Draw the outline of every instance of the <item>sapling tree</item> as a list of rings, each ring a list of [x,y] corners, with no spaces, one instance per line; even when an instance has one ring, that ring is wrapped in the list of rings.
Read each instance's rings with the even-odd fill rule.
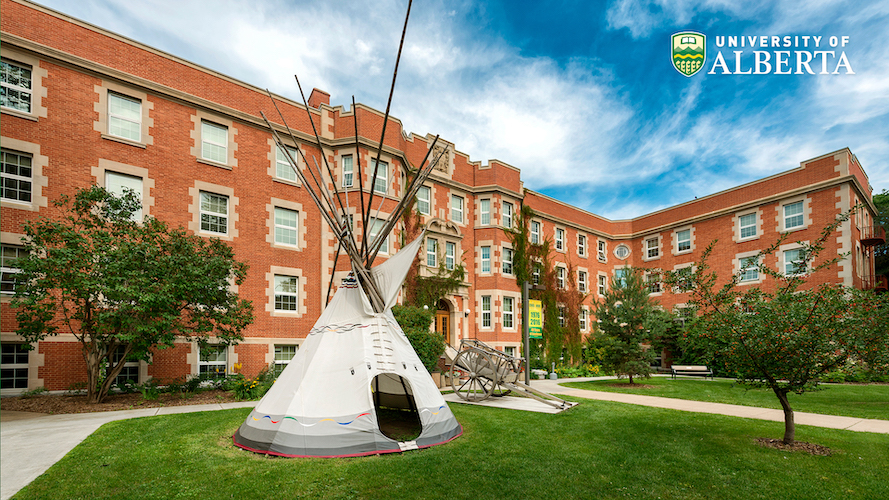
[[[794,414],[788,399],[790,393],[802,394],[816,388],[822,375],[843,365],[864,341],[859,326],[861,315],[849,313],[851,309],[861,307],[868,299],[853,301],[849,289],[821,280],[820,284],[814,279],[833,269],[842,256],[830,259],[821,258],[826,243],[839,225],[849,219],[848,213],[825,228],[813,243],[798,242],[798,249],[778,272],[768,264],[777,262],[776,255],[787,236],[764,250],[739,273],[729,278],[718,276],[708,265],[716,241],[706,248],[691,274],[667,273],[666,284],[690,294],[689,302],[695,305],[701,315],[689,332],[689,343],[704,352],[711,361],[719,364],[745,386],[769,388],[774,392],[784,412],[785,422],[784,443],[791,444],[795,438]],[[744,272],[762,273],[768,286],[739,287]],[[889,343],[889,333],[883,331],[881,350]],[[867,338],[872,346],[880,343]]]
[[[149,359],[151,348],[172,346],[176,342],[195,340],[204,345],[211,336],[220,344],[230,344],[242,339],[241,332],[253,319],[253,305],[230,290],[232,284],[241,284],[246,276],[247,265],[234,260],[234,251],[220,240],[187,235],[181,228],[174,229],[149,215],[139,222],[132,217],[140,208],[140,200],[131,190],[119,198],[98,186],[79,190],[72,198],[63,196],[53,204],[63,211],[58,219],[42,218],[24,223],[24,256],[17,260],[16,288],[12,305],[16,310],[17,332],[29,343],[66,332],[73,334],[81,344],[81,352],[86,365],[88,402],[99,403],[105,398],[128,358]]]
[[[591,346],[601,350],[602,367],[621,376],[627,376],[631,385],[634,377],[649,377],[653,371],[651,365],[654,358],[654,353],[650,345],[667,327],[670,321],[655,305],[649,295],[649,285],[645,282],[642,269],[626,268],[620,277],[615,277],[603,296],[595,305],[595,314],[598,321],[598,334],[591,342]]]

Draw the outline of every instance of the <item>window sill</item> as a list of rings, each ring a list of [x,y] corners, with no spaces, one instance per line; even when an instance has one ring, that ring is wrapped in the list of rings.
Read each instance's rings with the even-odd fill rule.
[[[145,149],[148,147],[145,143],[139,142],[124,138],[107,134],[101,134],[101,137],[108,140],[140,148]]]
[[[760,239],[760,235],[755,236],[743,238],[739,238],[736,242],[737,243],[741,243],[751,241],[755,241],[759,239]]]
[[[807,226],[799,226],[801,227],[796,227],[788,229],[783,229],[779,232],[784,233],[790,233],[807,229]]]
[[[232,167],[229,165],[210,160],[203,158],[197,158],[197,162],[200,163],[212,166],[229,170],[232,170]]]
[[[8,114],[12,116],[36,122],[39,120],[37,116],[32,114],[23,112],[18,110],[2,107],[4,108],[0,108],[0,112],[4,114]]]
[[[292,181],[292,180],[275,177],[273,177],[273,181],[276,182],[297,187],[301,187],[301,183],[298,181]],[[216,166],[216,164],[213,165]]]
[[[272,317],[296,318],[302,317],[302,313],[294,311],[285,311],[273,310],[271,314]]]
[[[277,243],[272,243],[271,246],[273,248],[294,251],[300,251],[303,249],[296,245],[292,245]]]
[[[39,207],[35,206],[32,201],[31,203],[11,200],[6,199],[2,199],[0,202],[0,207],[14,209],[32,211],[39,211]],[[32,197],[33,199],[33,192]]]
[[[647,257],[643,258],[643,261],[646,262],[658,260],[660,260],[662,256],[660,253],[659,255],[652,257]]]
[[[228,234],[207,232],[208,231],[197,231],[195,234],[198,236],[208,238],[217,238],[221,240],[228,241],[233,241],[233,237]]]

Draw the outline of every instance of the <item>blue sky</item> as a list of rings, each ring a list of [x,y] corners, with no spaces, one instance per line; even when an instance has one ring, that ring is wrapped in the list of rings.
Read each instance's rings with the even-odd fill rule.
[[[391,114],[402,121],[407,132],[439,134],[477,162],[498,159],[521,169],[525,186],[611,219],[634,217],[796,167],[800,162],[847,146],[859,157],[877,194],[889,185],[889,1],[636,1],[414,1]],[[331,104],[348,107],[352,99],[384,111],[407,1],[347,1],[240,0],[196,1],[42,0],[46,6],[273,92],[300,100],[292,74],[297,73],[304,88],[317,87],[331,93]],[[774,51],[835,50],[827,69],[832,73],[843,51],[854,74],[777,75],[707,74],[720,50],[733,70],[735,48],[715,47],[715,36],[822,36],[822,46],[832,36],[849,36],[845,48],[767,48],[774,60]],[[670,36],[682,30],[708,35],[705,69],[690,78],[677,73],[670,62]],[[753,49],[746,47],[741,59],[743,71],[753,66]]]

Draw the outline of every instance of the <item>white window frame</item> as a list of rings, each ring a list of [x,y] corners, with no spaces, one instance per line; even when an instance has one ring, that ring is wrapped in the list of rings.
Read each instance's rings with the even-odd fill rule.
[[[491,246],[480,246],[480,274],[491,274]]]
[[[660,238],[655,237],[645,239],[645,250],[647,259],[655,259],[660,257]]]
[[[486,198],[479,201],[479,224],[483,226],[490,225],[491,217],[491,200]]]
[[[541,223],[538,221],[531,221],[530,234],[531,243],[537,245],[535,244],[540,244]]]
[[[513,249],[509,248],[502,248],[502,263],[501,270],[502,274],[507,275],[512,275],[514,272],[513,264],[513,260],[514,254]]]
[[[559,325],[562,329],[566,327],[566,308],[563,306],[559,306],[557,307],[558,311],[558,321]]]
[[[465,206],[463,197],[453,194],[451,196],[451,212],[450,210],[451,220],[454,222],[463,224],[464,220],[464,208]]]
[[[298,313],[300,308],[299,295],[299,277],[295,276],[275,274],[273,278],[274,293],[273,302],[273,308],[275,312],[294,313]],[[278,307],[287,305],[287,307]],[[281,300],[279,304],[279,296]],[[289,307],[292,303],[292,308]]]
[[[354,185],[354,164],[352,155],[343,155],[341,158],[342,167],[342,171],[343,175],[341,185],[344,188],[352,188]]]
[[[622,268],[618,268],[614,270],[614,278],[613,282],[619,287],[626,287],[626,279],[629,274],[629,268],[624,267]]]
[[[481,328],[485,328],[487,329],[492,327],[492,295],[481,295]]]
[[[502,315],[501,322],[504,329],[515,329],[515,298],[506,296],[502,298],[503,303],[502,306]]]
[[[563,290],[567,288],[567,284],[566,275],[567,273],[566,268],[560,266],[556,266],[557,280],[557,288]]]
[[[798,260],[788,261],[788,252],[804,252],[804,248],[800,246],[795,246],[791,248],[781,249],[781,258],[782,272],[784,275],[789,277],[794,276],[805,276],[808,272],[808,262],[805,268],[798,272],[788,272],[790,269],[790,265],[795,262],[802,262],[802,260]]]
[[[300,215],[299,211],[291,209],[276,206],[273,211],[274,213],[274,238],[275,244],[295,247],[299,247],[299,223]],[[293,213],[294,224],[292,226],[287,223],[291,221],[284,220],[283,217],[289,213]],[[292,234],[293,243],[283,240],[284,236]],[[282,217],[279,219],[279,210]]]
[[[805,204],[804,200],[800,200],[782,205],[782,213],[783,227],[785,231],[806,228],[805,219]],[[799,213],[795,213],[788,215],[788,208],[797,206],[799,206]],[[787,223],[791,219],[795,220],[798,218],[800,223],[792,226]]]
[[[228,161],[228,126],[201,119],[201,157],[205,160],[226,165]],[[220,143],[213,140],[208,132],[215,130],[222,133],[224,137],[224,142]],[[214,146],[221,149],[222,153],[222,159],[215,158],[211,148],[209,153],[207,146]]]
[[[604,296],[607,291],[608,278],[607,275],[599,274],[597,276],[597,292],[599,296]]]
[[[32,203],[34,199],[35,182],[34,171],[35,169],[34,158],[32,154],[7,149],[3,148],[0,152],[2,155],[2,167],[0,167],[3,182],[2,189],[2,199],[17,203]],[[16,193],[27,193],[29,199],[23,200],[6,196],[7,192],[6,185],[6,180],[13,180],[17,181]],[[18,156],[18,161],[14,164],[17,172],[21,172],[22,168],[27,168],[30,172],[31,176],[25,176],[18,173],[13,174],[6,171],[6,165],[13,165],[13,163],[7,163],[7,155]],[[21,163],[23,158],[27,158],[29,164],[24,167]],[[27,190],[21,187],[23,183],[27,183]]]
[[[135,384],[140,383],[139,370],[140,365],[139,361],[135,361],[127,360],[124,364],[124,366],[115,379],[115,385],[124,383],[130,381]],[[127,347],[124,345],[119,345],[116,350],[112,355],[111,359],[113,364],[117,363],[121,357],[123,352]],[[135,370],[135,378],[127,375]]]
[[[283,150],[278,146],[276,144],[276,169],[275,173],[277,178],[286,180],[290,182],[298,183],[299,181],[298,176],[291,166],[290,162]],[[295,147],[285,145],[285,146],[295,161],[298,161],[298,153]]]
[[[143,222],[143,215],[142,202],[144,195],[144,179],[138,176],[107,170],[106,169],[104,182],[105,189],[117,197],[122,197],[127,189],[134,191],[138,196],[140,203],[140,208],[131,214],[131,220],[139,222]],[[138,180],[138,189],[135,188],[136,180]]]
[[[34,106],[34,69],[32,66],[8,60],[4,58],[2,61],[2,67],[0,67],[0,73],[5,75],[7,71],[5,66],[11,66],[28,72],[27,79],[30,86],[26,87],[7,82],[6,78],[0,77],[0,86],[7,89],[7,92],[11,91],[28,95],[28,110],[20,109],[16,107],[3,104],[2,107],[23,113],[32,114]]]
[[[108,134],[117,137],[136,142],[141,142],[142,122],[142,104],[141,100],[120,93],[108,91]],[[137,119],[123,115],[114,113],[112,106],[117,100],[137,105],[138,109],[135,112]],[[112,128],[114,124],[121,122],[126,124],[135,126],[135,137],[131,137],[122,133],[114,133]]]
[[[588,311],[583,307],[581,307],[579,313],[579,319],[578,317],[580,331],[586,331],[588,326],[587,322],[588,316]]]
[[[438,255],[438,240],[434,238],[427,238],[426,253],[426,266],[433,269],[438,267],[438,263],[437,259]]]
[[[368,239],[368,245],[373,244],[376,236],[383,228],[385,225],[385,220],[372,217],[369,218]],[[389,235],[387,235],[380,247],[379,253],[389,255]]]
[[[607,262],[607,242],[602,240],[597,240],[597,258],[600,262],[605,263]]]
[[[753,256],[740,257],[738,260],[739,264],[739,283],[744,283],[759,282],[760,278],[758,266],[759,266],[759,258],[755,255]]]
[[[578,270],[578,288],[581,293],[587,293],[587,288],[588,272],[584,270]]]
[[[384,195],[388,195],[388,180],[389,166],[387,162],[381,161],[379,163],[379,169],[376,169],[377,161],[372,159],[371,174],[376,171],[377,175],[373,177],[372,187],[374,194]]]
[[[23,256],[24,252],[24,247],[18,245],[8,244],[2,244],[0,247],[0,283],[2,283],[2,287],[0,287],[0,294],[7,295],[13,295],[15,292],[15,274],[20,273],[20,268],[12,266],[17,260]],[[6,256],[14,252],[14,258],[12,255]]]
[[[456,243],[452,242],[446,242],[445,247],[446,248],[445,255],[445,264],[446,270],[451,271],[455,269],[456,265]]]
[[[758,235],[758,216],[757,211],[738,215],[738,222],[739,230],[738,237],[740,241],[751,239],[755,239]],[[745,225],[743,219],[747,217],[753,217],[753,223]],[[753,234],[744,235],[744,231],[752,228]]]
[[[421,186],[417,193],[417,211],[423,215],[431,215],[431,188],[427,186]]]
[[[565,230],[562,228],[555,228],[554,235],[554,242],[555,250],[562,252],[565,250],[564,239],[565,241]]]
[[[6,342],[2,342],[2,348],[13,351],[9,353],[2,353],[3,356],[13,356],[13,363],[5,363],[0,365],[0,369],[8,374],[11,370],[11,376],[7,377],[3,377],[3,381],[12,380],[12,387],[2,388],[3,394],[13,394],[21,392],[28,389],[30,351],[20,348],[25,345],[21,343]],[[18,376],[24,370],[24,376]],[[24,355],[24,362],[19,358]]]
[[[586,235],[578,234],[577,237],[577,250],[578,256],[583,257],[587,257],[587,239]]]
[[[513,224],[513,204],[509,202],[503,201],[502,204],[502,226],[511,229]]]
[[[231,201],[228,196],[201,190],[199,194],[199,204],[200,224],[201,232],[211,234],[228,235],[229,233],[230,210]],[[209,202],[209,197],[215,197],[226,200],[226,213],[212,211],[208,209],[205,209],[205,195],[207,195]],[[225,232],[220,232],[209,229],[205,229],[204,224],[205,224],[204,217],[206,214],[209,218],[211,217],[224,218],[225,222]],[[208,221],[207,224],[213,224]]]
[[[276,377],[280,375],[283,371],[290,363],[295,356],[299,349],[299,345],[293,344],[276,344],[274,347],[274,372]],[[288,351],[293,347],[293,353],[288,357],[288,352],[284,352],[286,347]]]
[[[224,378],[228,370],[228,348],[224,345],[216,345],[212,344],[207,346],[207,349],[202,348],[199,350],[198,375],[211,374],[215,374],[215,378]],[[214,359],[204,359],[212,356]],[[222,358],[220,360],[220,353]]]
[[[646,288],[648,289],[649,295],[657,295],[663,293],[663,284],[659,281],[655,279],[658,274],[651,272],[646,272],[644,275],[644,280]]]
[[[686,229],[678,230],[675,232],[676,236],[676,252],[677,254],[690,252],[692,249],[692,232],[690,227]],[[679,239],[683,233],[688,233],[687,239]],[[684,249],[682,248],[683,244],[687,244],[687,248]]]
[[[631,253],[631,250],[629,246],[623,243],[617,245],[614,249],[614,254],[618,259],[623,260],[627,259]]]

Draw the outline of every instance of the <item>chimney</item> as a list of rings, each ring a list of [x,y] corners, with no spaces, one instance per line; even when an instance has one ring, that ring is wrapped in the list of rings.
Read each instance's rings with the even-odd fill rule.
[[[330,106],[330,94],[314,87],[308,100],[308,105],[313,108],[320,108],[321,103],[322,104]]]

